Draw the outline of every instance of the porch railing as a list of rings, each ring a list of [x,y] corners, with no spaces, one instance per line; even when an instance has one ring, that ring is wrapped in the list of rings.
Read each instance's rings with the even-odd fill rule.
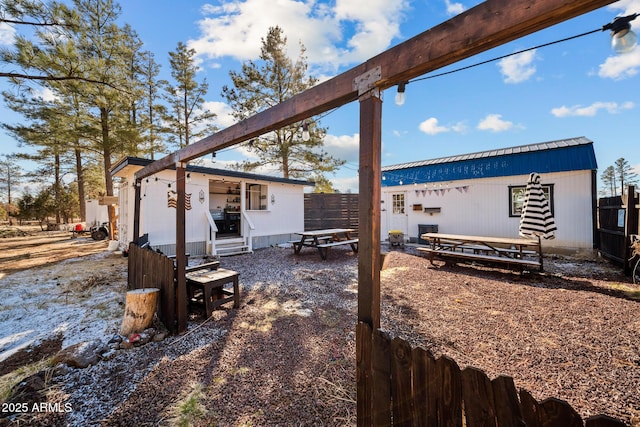
[[[245,210],[242,210],[242,215],[244,219],[244,230],[247,232],[243,232],[243,236],[245,236],[245,243],[247,247],[247,252],[252,252],[252,230],[255,230],[255,227],[249,216],[247,214]]]
[[[212,216],[210,212],[206,210],[205,215],[209,223],[210,228],[210,232],[207,234],[206,238],[207,246],[211,245],[211,255],[216,255],[216,249],[215,245],[216,239],[216,233],[219,231]]]

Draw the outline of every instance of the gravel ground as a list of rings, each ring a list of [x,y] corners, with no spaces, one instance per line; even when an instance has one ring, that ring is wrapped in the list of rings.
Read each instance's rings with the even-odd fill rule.
[[[50,374],[46,396],[48,403],[70,404],[71,412],[30,413],[13,419],[15,425],[139,426],[150,425],[355,426],[355,326],[357,318],[357,258],[350,251],[333,248],[324,262],[314,250],[294,256],[291,249],[269,248],[244,256],[222,258],[222,266],[240,272],[242,298],[239,310],[227,305],[207,320],[194,313],[186,334],[136,348],[111,352],[108,358],[86,369],[58,368]],[[545,259],[546,274],[522,274],[474,266],[435,266],[407,251],[390,253],[389,268],[382,273],[382,327],[435,354],[451,356],[461,367],[476,366],[493,378],[499,375],[513,376],[517,387],[529,390],[535,398],[557,397],[569,402],[584,418],[599,413],[618,417],[634,427],[640,426],[640,351],[637,338],[640,327],[640,289],[604,263],[566,258]],[[126,283],[126,261],[113,264],[110,283]],[[105,332],[105,342],[114,331]]]

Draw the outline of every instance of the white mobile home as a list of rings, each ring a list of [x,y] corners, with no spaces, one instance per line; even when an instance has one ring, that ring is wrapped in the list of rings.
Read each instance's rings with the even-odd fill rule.
[[[187,252],[193,255],[222,255],[249,251],[294,239],[294,233],[304,229],[304,187],[315,184],[310,182],[189,165],[186,170],[186,216],[185,231]],[[176,175],[174,170],[164,170],[141,181],[140,236],[147,234],[150,245],[168,255],[175,255],[176,223]],[[119,191],[120,216],[118,223],[118,238],[122,247],[128,247],[129,243],[139,236],[133,236],[134,206],[135,190],[133,186],[135,172],[150,164],[150,160],[132,157],[127,157],[118,162],[112,170],[112,176],[120,178]]]
[[[558,230],[555,239],[542,242],[543,247],[576,250],[592,249],[594,245],[597,195],[596,180],[597,165],[592,141],[580,137],[569,139],[501,149],[382,167],[382,188],[381,237],[385,239],[389,230],[399,230],[415,242],[423,232],[434,231],[444,233],[504,237],[517,237],[524,190],[530,173],[535,171],[541,175],[543,188],[549,200]]]

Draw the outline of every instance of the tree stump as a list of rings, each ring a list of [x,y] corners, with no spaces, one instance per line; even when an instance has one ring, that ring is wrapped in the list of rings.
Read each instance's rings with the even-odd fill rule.
[[[152,324],[154,315],[156,311],[160,291],[156,288],[147,288],[131,290],[126,293],[125,311],[120,331],[120,335],[127,336],[133,333],[140,332],[147,328]]]

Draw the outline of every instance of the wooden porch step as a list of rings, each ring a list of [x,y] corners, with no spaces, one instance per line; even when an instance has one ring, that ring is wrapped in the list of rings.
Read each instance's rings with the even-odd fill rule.
[[[230,256],[234,255],[247,254],[252,252],[248,250],[248,245],[236,245],[232,246],[221,246],[223,247],[217,246],[216,251],[218,256]]]

